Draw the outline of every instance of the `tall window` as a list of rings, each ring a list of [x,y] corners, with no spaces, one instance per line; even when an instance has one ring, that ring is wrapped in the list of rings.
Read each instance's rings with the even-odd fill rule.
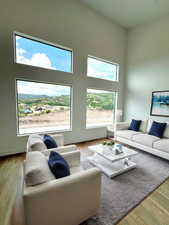
[[[118,79],[118,77],[119,65],[114,63],[108,62],[104,60],[98,59],[94,57],[90,56],[88,56],[88,63],[87,74],[88,76],[103,79],[113,81],[117,81]]]
[[[42,83],[34,82],[29,81],[17,80],[16,84],[17,86],[17,99],[18,121],[18,134],[27,134],[39,132],[54,131],[58,131],[67,130],[71,128],[71,87],[67,86],[58,85]]]
[[[24,36],[16,34],[15,32],[14,39],[15,37],[15,54],[16,52],[15,59],[16,63],[18,63],[35,66],[44,68],[49,69],[57,70],[67,72],[72,72],[72,50],[70,50],[66,48],[58,47],[53,44],[44,41],[40,41],[37,39],[32,37],[28,38]]]
[[[93,127],[106,125],[113,124],[114,120],[115,111],[116,103],[116,92],[111,92],[99,90],[89,89],[87,89],[87,119],[86,123],[87,127]]]

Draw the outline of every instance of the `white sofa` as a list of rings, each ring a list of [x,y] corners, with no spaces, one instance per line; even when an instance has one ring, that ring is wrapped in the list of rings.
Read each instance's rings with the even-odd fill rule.
[[[151,125],[153,121],[152,119],[150,119],[142,121],[139,131],[137,132],[130,130],[128,130],[129,126],[130,123],[126,122],[124,122],[116,123],[115,128],[115,140],[116,140],[122,143],[132,146],[150,153],[165,159],[169,160],[169,124],[168,122],[163,135],[163,138],[159,138],[148,134],[149,131],[151,127]]]
[[[25,179],[24,187],[23,196],[25,219],[26,225],[79,225],[80,223],[93,216],[96,215],[100,205],[101,187],[101,172],[99,169],[95,168],[84,170],[83,169],[80,164],[80,151],[77,150],[75,151],[61,153],[62,155],[67,161],[70,167],[71,175],[60,179],[56,179],[49,169],[47,162],[50,150],[43,150],[39,149],[39,151],[28,151],[27,153],[26,160],[24,166],[24,175]],[[38,154],[40,154],[40,159],[38,159]]]
[[[40,151],[46,155],[47,156],[49,155],[50,151],[55,151],[60,153],[71,152],[77,150],[77,146],[75,145],[70,145],[64,146],[64,138],[63,134],[59,133],[61,134],[57,134],[51,135],[55,140],[58,146],[57,148],[51,149],[47,149],[47,148],[43,141],[43,135],[35,134],[30,135],[27,142],[27,152],[34,151]]]

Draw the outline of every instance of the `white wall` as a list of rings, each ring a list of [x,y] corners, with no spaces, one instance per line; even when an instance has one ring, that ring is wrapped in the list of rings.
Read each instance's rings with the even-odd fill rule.
[[[62,84],[73,85],[73,125],[72,123],[73,132],[65,132],[65,143],[72,143],[106,136],[106,128],[88,129],[85,128],[86,116],[86,110],[85,106],[86,100],[86,88],[94,88],[108,90],[115,90],[119,92],[119,97],[118,108],[122,109],[123,101],[124,70],[125,58],[126,36],[126,31],[122,28],[114,24],[107,19],[95,13],[77,1],[69,0],[54,0],[42,1],[38,0],[22,1],[11,1],[7,0],[1,3],[0,16],[1,14],[0,27],[0,100],[1,105],[0,116],[0,155],[5,154],[25,151],[27,138],[26,136],[21,137],[17,137],[16,132],[16,110],[15,87],[15,79],[20,78]],[[17,31],[58,44],[74,49],[74,73],[70,74],[49,70],[35,68],[28,66],[14,64],[13,53],[13,47],[12,32]],[[88,54],[109,60],[120,64],[120,82],[110,82],[92,78],[87,78],[86,73],[86,59]]]
[[[136,29],[129,30],[128,35],[128,54],[127,56],[128,62],[126,82],[125,115],[125,119],[128,120],[132,118],[145,118],[150,117],[150,111],[151,99],[152,91],[156,91],[169,90],[169,26],[169,16],[157,21],[156,22],[135,28]],[[164,117],[155,117],[151,117],[158,120],[169,120],[168,118]]]

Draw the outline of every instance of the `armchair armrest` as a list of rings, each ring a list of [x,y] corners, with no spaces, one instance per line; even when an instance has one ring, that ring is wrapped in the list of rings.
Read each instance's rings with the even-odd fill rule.
[[[52,136],[55,140],[58,145],[59,146],[63,146],[64,144],[64,135],[62,134],[53,134]]]
[[[57,152],[59,153],[63,153],[75,151],[77,150],[77,146],[75,145],[68,145],[66,146],[60,146],[57,148],[56,149]]]
[[[73,167],[80,166],[80,151],[75,151],[71,152],[63,153],[62,155],[64,158],[68,163],[70,167]]]
[[[120,130],[127,130],[129,127],[130,123],[128,122],[119,122],[115,124],[115,131]]]
[[[77,146],[75,145],[69,145],[67,146],[62,146],[55,148],[50,149],[46,149],[42,151],[41,151],[45,156],[49,156],[49,155],[51,151],[55,151],[61,154],[69,152],[77,151]]]
[[[101,171],[95,168],[91,168],[64,178],[53,180],[44,184],[38,185],[33,187],[25,188],[24,195],[24,199],[26,220],[27,224],[32,225],[36,224],[47,225],[60,224],[58,225],[73,224],[78,224],[87,218],[91,216],[95,215],[100,205],[101,183]]]

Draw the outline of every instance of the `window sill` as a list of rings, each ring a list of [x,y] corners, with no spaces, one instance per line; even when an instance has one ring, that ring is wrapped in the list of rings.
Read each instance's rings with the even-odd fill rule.
[[[27,137],[32,134],[47,134],[45,133],[50,134],[63,133],[67,132],[71,132],[73,130],[71,129],[66,129],[62,130],[58,130],[46,131],[33,132],[21,134],[19,134],[18,132],[17,137]]]
[[[89,129],[105,128],[108,128],[106,127],[113,125],[111,124],[104,124],[102,125],[92,125],[86,126],[87,131]]]

